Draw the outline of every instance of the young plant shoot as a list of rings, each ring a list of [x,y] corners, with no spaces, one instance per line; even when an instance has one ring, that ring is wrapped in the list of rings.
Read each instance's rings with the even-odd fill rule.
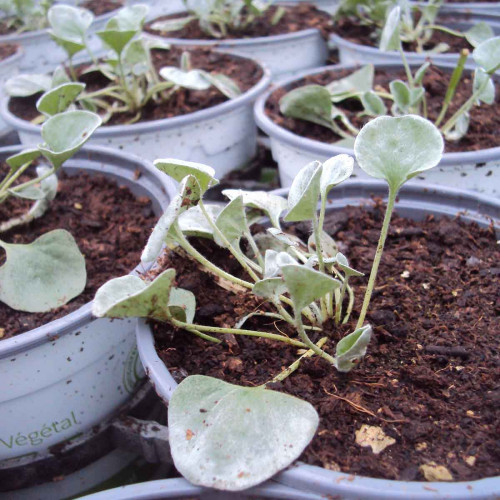
[[[2,14],[1,22],[5,30],[12,30],[16,35],[27,31],[41,30],[47,27],[47,14],[48,10],[54,2],[50,0],[0,0],[0,11]]]
[[[156,21],[150,26],[155,31],[166,33],[177,31],[196,19],[200,28],[208,35],[215,38],[224,38],[231,32],[243,31],[260,17],[264,15],[274,0],[206,0],[202,2],[195,0],[182,0],[188,15],[171,19]],[[272,19],[272,24],[277,24],[286,11],[283,7],[278,7]]]
[[[2,240],[2,234],[42,217],[56,195],[58,183],[56,173],[66,161],[78,151],[101,123],[100,117],[90,111],[76,110],[59,113],[55,111],[42,126],[41,133],[44,142],[36,147],[24,150],[6,159],[9,170],[0,183],[0,204],[11,198],[16,198],[33,201],[31,208],[21,216],[12,217],[0,224],[0,245],[6,253],[6,261],[0,268],[0,300],[13,309],[30,312],[45,312],[63,305],[83,291],[86,281],[85,261],[73,237],[66,230],[58,229],[45,233],[30,244],[18,244],[8,243]],[[35,168],[36,176],[28,180],[24,180],[33,168],[31,163],[44,157],[47,164],[41,164]],[[51,96],[43,95],[41,101],[45,103],[44,110],[49,116]]]
[[[426,62],[413,73],[407,61],[402,48],[400,28],[401,9],[398,5],[390,12],[383,30],[380,48],[384,50],[398,50],[401,56],[406,75],[406,82],[399,79],[390,82],[388,91],[374,87],[374,65],[368,64],[348,76],[324,85],[307,85],[291,90],[280,99],[280,110],[283,115],[308,121],[327,127],[342,138],[335,143],[341,146],[352,147],[359,130],[337,104],[355,99],[363,108],[357,116],[370,118],[387,114],[388,105],[393,116],[400,116],[411,113],[428,118],[427,91],[423,84],[423,80],[430,63]],[[441,110],[434,122],[448,141],[458,141],[467,134],[471,110],[476,106],[493,104],[495,99],[495,85],[493,77],[500,67],[500,37],[477,37],[478,43],[472,54],[476,67],[474,72],[470,98],[445,120],[449,107],[453,100],[457,86],[461,79],[468,55],[467,49],[462,52],[456,66],[450,76],[448,87],[441,106]]]
[[[332,349],[328,334],[315,343],[310,338],[310,331],[320,332],[328,321],[335,325],[346,322],[353,308],[354,294],[348,279],[362,274],[351,267],[346,256],[338,252],[335,242],[323,229],[328,195],[333,188],[351,176],[354,159],[347,155],[336,156],[323,163],[313,161],[298,172],[286,199],[266,192],[222,191],[229,200],[225,206],[205,204],[203,194],[217,182],[211,166],[170,159],[155,161],[156,167],[179,183],[178,192],[152,232],[142,256],[144,263],[154,262],[165,244],[172,251],[194,260],[221,286],[235,293],[252,294],[266,300],[268,307],[235,319],[234,327],[219,327],[199,324],[195,321],[196,299],[193,292],[175,287],[176,270],[165,269],[152,281],[148,282],[137,276],[126,276],[111,280],[98,290],[93,303],[93,314],[98,317],[143,317],[165,322],[212,342],[220,343],[222,334],[244,335],[279,341],[302,350],[301,357],[267,383],[284,380],[297,368],[304,357],[320,356],[341,372],[349,372],[366,353],[372,332],[365,320],[397,192],[407,180],[439,163],[444,143],[435,125],[420,117],[411,115],[403,117],[379,117],[365,126],[356,139],[355,152],[358,163],[369,175],[387,180],[389,188],[389,202],[357,327]],[[299,456],[314,434],[319,417],[309,404],[292,397],[261,387],[240,387],[208,377],[188,376],[177,388],[169,404],[169,423],[171,452],[178,470],[193,483],[223,489],[238,490],[250,487],[268,478]],[[219,246],[231,253],[246,273],[236,276],[222,269],[202,255],[188,240],[193,236],[212,239]],[[296,333],[288,337],[279,331],[259,331],[241,328],[249,318],[258,315],[289,323]],[[280,218],[284,212],[286,222],[310,222],[311,235],[307,243],[282,230]],[[250,227],[264,216],[268,219],[266,232],[253,234]],[[350,298],[347,310],[343,307],[347,294]]]
[[[55,42],[65,50],[68,56],[66,67],[58,67],[52,76],[34,74],[22,74],[9,79],[5,85],[6,92],[13,97],[25,97],[50,90],[53,100],[64,101],[67,107],[74,101],[77,107],[99,113],[104,123],[108,122],[113,116],[123,114],[127,116],[125,123],[133,123],[141,119],[144,107],[152,102],[158,105],[163,104],[182,88],[194,90],[206,90],[213,86],[229,99],[236,97],[241,93],[237,84],[227,76],[193,68],[188,51],[182,55],[180,67],[164,67],[157,70],[153,64],[152,49],[168,50],[169,46],[142,36],[142,29],[148,10],[147,5],[135,4],[124,8],[108,21],[104,29],[97,33],[107,51],[103,57],[97,58],[88,45],[88,30],[93,20],[93,13],[84,9],[62,4],[53,6],[49,11],[50,33]],[[83,75],[97,71],[109,81],[105,87],[90,91],[84,90],[84,86],[77,93],[78,77],[73,64],[73,57],[84,51],[92,62],[84,71]],[[42,114],[33,121],[39,123],[45,119]]]

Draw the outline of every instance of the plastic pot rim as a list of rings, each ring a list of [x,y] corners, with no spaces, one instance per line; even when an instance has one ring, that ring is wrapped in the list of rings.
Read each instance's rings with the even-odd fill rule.
[[[336,495],[346,494],[346,498],[362,498],[368,500],[417,498],[421,500],[434,500],[438,498],[490,498],[498,488],[499,476],[471,481],[449,482],[433,482],[399,481],[352,475],[340,472],[330,471],[320,467],[297,462],[275,476],[271,480],[299,489],[327,494],[329,487],[334,487]],[[140,358],[147,376],[151,381],[159,397],[167,404],[177,384],[164,363],[160,359],[155,349],[153,333],[144,319],[139,319],[137,323],[137,344]],[[466,199],[478,206],[480,210],[483,205],[496,207],[499,214],[495,224],[500,228],[500,200],[473,192],[430,184],[425,185],[407,185],[402,188],[400,195],[402,200],[425,193],[441,194],[446,198]],[[364,199],[364,190],[386,189],[386,185],[383,181],[373,180],[357,180],[345,182],[350,189],[360,192]],[[273,194],[286,195],[290,188],[283,188],[278,190],[274,190]],[[477,492],[479,496],[472,496]]]
[[[289,145],[306,150],[311,153],[324,156],[331,156],[344,153],[354,156],[353,149],[334,145],[300,136],[274,123],[265,112],[265,104],[270,95],[279,87],[285,87],[292,83],[305,77],[330,71],[359,68],[363,65],[353,64],[335,64],[301,72],[291,77],[281,80],[278,85],[267,90],[257,99],[254,108],[254,114],[256,122],[259,128],[269,135],[271,139],[277,139]],[[482,163],[498,159],[500,155],[500,146],[497,147],[474,151],[444,153],[440,162],[441,167],[461,163]],[[402,68],[401,64],[397,63],[374,64],[375,69],[380,68]],[[452,63],[432,63],[436,66],[451,69],[456,66]],[[410,66],[419,65],[410,63]]]
[[[92,300],[64,316],[36,328],[7,339],[0,340],[0,359],[31,349],[37,346],[54,340],[71,332],[89,322],[92,318]],[[132,165],[136,168],[141,168],[142,172],[158,180],[159,189],[164,189],[166,198],[169,196],[168,179],[163,179],[158,170],[148,163],[134,155],[122,152],[103,146],[85,146],[72,157],[73,161],[89,155],[98,157],[102,155],[114,156],[118,161],[120,165]],[[3,148],[0,148],[0,154],[13,154],[25,148],[22,144]],[[129,272],[144,271],[144,266],[139,263],[135,268]],[[101,171],[105,176],[107,172],[105,168]],[[153,193],[147,194],[153,199]],[[97,158],[96,164],[100,162]],[[159,199],[155,200],[161,203]]]
[[[93,137],[96,138],[102,138],[119,136],[124,134],[130,135],[169,129],[173,129],[189,125],[221,115],[232,112],[233,110],[249,104],[257,98],[268,86],[271,80],[271,75],[269,70],[260,62],[250,58],[232,54],[227,54],[233,57],[244,59],[250,59],[261,68],[263,72],[262,76],[256,84],[248,90],[236,98],[225,101],[212,107],[196,111],[183,115],[131,124],[123,125],[104,125],[95,131]],[[40,134],[41,129],[41,125],[34,125],[27,121],[14,115],[8,108],[11,96],[5,96],[0,104],[0,114],[8,124],[12,126],[15,130],[19,130],[35,134]],[[216,52],[225,54],[226,52],[217,50]]]
[[[1,61],[0,62],[0,67],[9,65],[18,61],[22,58],[24,54],[24,50],[22,46],[19,44],[15,43],[16,47],[16,52]]]

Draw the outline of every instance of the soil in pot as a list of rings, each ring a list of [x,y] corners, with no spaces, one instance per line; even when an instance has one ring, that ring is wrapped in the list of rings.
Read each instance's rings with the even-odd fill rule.
[[[13,55],[17,52],[18,48],[18,46],[14,44],[0,44],[0,61],[2,61]]]
[[[493,228],[483,228],[455,219],[427,217],[424,221],[417,222],[394,215],[367,321],[375,328],[365,359],[348,374],[339,373],[320,357],[310,359],[285,381],[272,387],[307,400],[315,406],[320,416],[320,429],[300,459],[307,463],[351,474],[400,480],[425,480],[419,466],[433,462],[445,466],[456,481],[494,476],[500,474],[500,456],[498,444],[499,392],[498,340],[500,303],[499,266],[500,254]],[[269,381],[299,357],[295,349],[269,340],[226,335],[222,344],[212,344],[183,331],[174,331],[170,326],[157,323],[153,325],[158,354],[179,382],[189,374],[205,374],[238,384],[256,386]],[[252,295],[233,295],[219,287],[190,260],[168,253],[162,257],[161,268],[174,267],[177,271],[177,286],[191,290],[197,297],[196,323],[232,327],[238,317],[262,308],[262,300]],[[380,199],[370,209],[349,207],[328,216],[325,228],[335,239],[356,269],[369,274],[384,213]],[[396,442],[377,455],[355,443],[355,433],[364,424],[379,427]],[[353,281],[356,300],[350,324],[337,329],[331,325],[325,328],[333,340],[327,348],[332,354],[337,341],[354,328],[367,281],[367,277]],[[207,240],[191,240],[215,263],[232,273],[238,273],[239,266],[233,258]],[[275,323],[270,319],[250,318],[245,328],[296,335],[283,323]],[[299,223],[290,230],[307,239],[310,229]]]
[[[82,170],[77,175],[69,176],[63,172],[59,176],[59,185],[57,197],[52,201],[48,210],[40,219],[2,234],[1,238],[8,243],[30,243],[39,236],[54,229],[66,229],[72,234],[85,257],[87,273],[87,282],[84,291],[77,297],[58,309],[44,313],[27,313],[14,310],[0,302],[0,312],[1,338],[7,338],[33,329],[72,312],[93,299],[96,291],[101,285],[111,278],[127,274],[138,264],[142,250],[157,219],[152,209],[151,201],[146,197],[135,197],[127,187],[119,185],[103,175],[90,175]],[[0,206],[0,221],[25,213],[32,204],[23,200],[10,198]],[[2,251],[0,262],[3,263],[6,254]],[[22,180],[29,180],[27,176]]]
[[[82,2],[79,2],[77,6],[83,8],[87,9],[93,12],[95,16],[99,16],[118,9],[124,5],[124,0],[86,0]],[[17,26],[11,26],[7,23],[8,19],[4,20],[0,20],[0,36],[5,35],[9,35],[17,32]]]
[[[289,91],[300,86],[312,84],[325,85],[336,79],[346,77],[357,69],[348,69],[330,70],[303,78],[292,83],[285,88],[281,87],[275,90],[268,98],[266,104],[266,113],[276,124],[298,135],[327,143],[333,143],[342,138],[326,127],[302,120],[286,117],[281,114],[279,108],[279,99]],[[500,96],[497,91],[494,104],[477,106],[473,107],[470,113],[470,125],[466,136],[456,142],[446,141],[445,148],[445,153],[452,152],[475,151],[500,146],[500,138],[498,134],[500,127]],[[448,85],[450,74],[433,65],[427,71],[423,83],[426,93],[429,120],[434,121],[439,114]],[[472,94],[473,77],[470,72],[465,71],[460,82],[457,86],[456,93],[446,115],[444,123]],[[381,70],[376,68],[374,82],[374,89],[389,92],[389,82],[398,78],[406,81],[404,69]],[[363,109],[359,101],[355,99],[348,99],[335,105],[345,112],[353,124],[359,128],[369,121],[369,117],[358,117],[357,114]],[[390,110],[391,102],[384,99],[386,105]],[[494,79],[498,83],[498,76]]]
[[[278,7],[272,5],[263,15],[259,17],[246,28],[238,31],[230,30],[224,39],[233,39],[262,37],[292,33],[312,28],[318,29],[326,40],[331,32],[333,32],[333,22],[330,15],[309,4],[302,4],[294,6],[285,6],[285,13],[281,18],[278,23],[273,24],[272,20]],[[201,29],[197,20],[193,20],[181,29],[176,31],[163,32],[152,29],[151,25],[158,21],[182,17],[186,14],[173,14],[160,17],[151,21],[145,25],[145,31],[155,35],[160,35],[165,37],[192,40],[214,40],[214,38]]]
[[[221,73],[233,79],[238,85],[241,91],[245,92],[254,86],[263,76],[263,71],[257,63],[249,59],[215,52],[209,49],[201,48],[193,49],[183,49],[172,46],[170,50],[152,50],[153,63],[158,70],[165,66],[173,66],[180,67],[181,56],[184,50],[188,50],[191,56],[192,67],[210,72]],[[206,90],[192,90],[181,88],[166,102],[161,105],[156,105],[151,101],[143,110],[140,121],[143,122],[174,117],[190,113],[215,106],[228,100],[226,97],[213,87]],[[22,98],[11,98],[9,102],[9,110],[15,115],[25,120],[29,121],[40,115],[36,109],[36,102],[41,94],[37,94],[33,96]],[[106,86],[110,81],[96,71],[86,75],[82,75],[79,79],[87,85],[86,90],[90,92],[97,90]],[[118,125],[126,122],[133,118],[135,114],[125,113],[118,113],[105,125]],[[85,68],[79,68],[80,74]]]

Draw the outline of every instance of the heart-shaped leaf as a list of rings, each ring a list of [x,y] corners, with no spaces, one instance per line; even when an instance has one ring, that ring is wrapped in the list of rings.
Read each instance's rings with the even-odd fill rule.
[[[307,85],[290,91],[281,98],[279,104],[281,113],[286,116],[305,120],[330,128],[332,123],[332,112],[333,108],[329,92],[326,88],[319,85]]]
[[[60,4],[52,6],[48,12],[48,20],[51,27],[50,33],[56,41],[60,42],[68,51],[70,56],[81,50],[85,47],[85,37],[88,29],[94,20],[94,16],[91,11],[69,5]]]
[[[281,277],[276,277],[274,278],[266,278],[262,280],[257,281],[252,288],[252,292],[257,296],[272,299],[276,299],[288,290],[284,281]]]
[[[473,88],[474,93],[478,92],[477,99],[479,102],[483,102],[490,105],[494,103],[495,97],[495,86],[493,80],[485,71],[480,68],[477,68],[474,73]]]
[[[48,116],[52,116],[58,113],[65,111],[81,93],[85,88],[85,84],[76,82],[72,82],[68,83],[64,83],[48,91],[40,97],[36,104],[37,110]]]
[[[499,69],[500,63],[500,36],[491,38],[483,42],[475,48],[472,55],[476,64],[490,74]]]
[[[364,108],[366,113],[371,116],[378,116],[383,115],[387,113],[387,109],[383,101],[374,91],[369,91],[362,94],[361,99]]]
[[[339,252],[336,256],[335,260],[339,268],[343,271],[346,276],[358,276],[356,277],[364,276],[364,273],[358,271],[349,266],[348,260],[347,259],[343,254]]]
[[[4,89],[7,94],[12,97],[26,97],[49,90],[52,82],[49,76],[41,74],[20,74],[9,79],[5,82]]]
[[[80,149],[91,136],[96,129],[101,125],[101,118],[96,114],[88,111],[76,110],[55,115],[48,119],[42,126],[41,133],[44,143],[38,147],[40,151],[52,164],[55,168],[59,168],[62,164]]]
[[[470,44],[474,47],[476,47],[485,41],[489,39],[494,37],[494,32],[490,25],[485,22],[479,22],[466,31],[464,33],[465,37]]]
[[[169,436],[171,451],[176,468],[191,483],[229,491],[240,491],[260,483],[271,477],[297,459],[316,432],[319,419],[317,413],[309,403],[288,395],[259,387],[253,388],[236,386],[210,377],[196,375],[185,378],[176,389],[169,403],[168,412]]]
[[[359,165],[368,175],[386,180],[392,190],[397,190],[408,180],[422,172],[436,166],[441,159],[444,146],[443,139],[438,129],[430,122],[421,117],[413,115],[409,115],[401,117],[378,117],[371,121],[362,128],[356,139],[354,148],[356,159]]]
[[[324,87],[329,91],[332,102],[339,102],[349,97],[362,94],[371,91],[373,87],[374,73],[374,67],[372,64],[368,64],[357,70],[348,76],[334,81],[333,81]]]
[[[173,287],[170,292],[168,304],[168,308],[172,316],[180,321],[188,323],[192,323],[194,319],[196,307],[196,300],[194,294],[187,290]]]
[[[191,175],[195,177],[198,182],[203,194],[209,188],[219,183],[219,181],[214,178],[215,174],[215,170],[211,167],[200,163],[185,161],[174,159],[158,159],[154,161],[155,168],[157,168],[179,182],[186,176]]]
[[[165,321],[168,317],[167,310],[170,294],[176,274],[174,269],[168,269],[160,274],[153,282],[147,283],[137,276],[125,276],[110,280],[97,290],[92,307],[93,316],[100,317],[120,318],[131,317],[152,318]]]
[[[137,30],[116,30],[107,28],[109,29],[96,32],[96,33],[101,39],[104,43],[118,54],[121,54],[126,45],[130,42],[137,33]]]
[[[328,194],[331,189],[350,177],[353,171],[354,161],[352,157],[346,154],[340,154],[329,159],[324,162],[320,182],[320,189],[321,197],[326,200]]]
[[[232,200],[241,195],[244,206],[254,208],[260,210],[266,214],[275,228],[279,228],[280,224],[279,219],[281,214],[288,206],[287,201],[282,197],[263,191],[246,191],[234,189],[222,190],[222,194]]]
[[[160,69],[159,73],[162,78],[175,84],[182,87],[194,90],[205,90],[210,88],[211,84],[205,76],[204,72],[195,69],[188,71],[183,71],[182,69],[175,67],[164,67]]]
[[[178,192],[171,201],[164,213],[160,218],[155,226],[141,255],[141,261],[145,263],[154,261],[160,253],[169,232],[176,222],[181,213],[197,203],[200,199],[201,195],[198,181],[193,175],[187,175],[181,181]]]
[[[244,206],[242,201],[242,197],[238,196],[225,206],[218,216],[215,222],[216,226],[227,239],[231,245],[238,245],[239,240],[247,229],[247,223]],[[217,233],[214,233],[215,240],[219,245],[224,247],[225,245],[218,237]]]
[[[179,228],[186,236],[195,236],[213,239],[213,230],[199,206],[195,206],[190,208],[179,216],[178,221]],[[221,212],[223,207],[219,205],[205,204],[205,208],[208,214],[215,220]]]
[[[15,310],[30,312],[45,312],[64,305],[83,291],[86,281],[85,260],[71,234],[64,230],[55,230],[44,234],[30,244],[10,244],[0,241],[0,245],[6,252],[6,262],[0,269],[0,300]]]
[[[30,163],[42,155],[38,149],[25,149],[18,153],[7,158],[6,162],[13,171],[15,171],[27,163]]]
[[[301,169],[295,177],[290,188],[288,196],[288,205],[289,211],[284,219],[291,222],[310,220],[315,216],[320,192],[320,186],[322,171],[322,164],[316,161],[313,161]]]
[[[341,286],[341,282],[327,275],[304,266],[295,264],[282,266],[281,268],[287,289],[294,304],[299,312],[314,301],[324,296],[328,293]]]
[[[335,366],[340,372],[349,372],[361,358],[365,356],[372,333],[372,329],[370,325],[366,325],[349,334],[339,341],[336,347]]]
[[[407,84],[400,80],[390,81],[389,87],[395,103],[401,112],[406,113],[410,107],[411,97],[410,90]]]
[[[381,51],[394,51],[399,50],[401,46],[400,33],[400,20],[401,10],[399,6],[395,6],[388,14],[381,36],[379,47]]]

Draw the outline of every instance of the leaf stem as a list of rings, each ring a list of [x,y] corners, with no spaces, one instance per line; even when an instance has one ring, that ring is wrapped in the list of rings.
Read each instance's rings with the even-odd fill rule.
[[[388,232],[389,226],[398,190],[399,189],[389,186],[389,193],[387,205],[379,240],[376,251],[375,256],[370,275],[368,285],[366,290],[360,315],[357,324],[356,329],[360,328],[363,324],[370,302],[375,283],[376,278],[386,239]]]

